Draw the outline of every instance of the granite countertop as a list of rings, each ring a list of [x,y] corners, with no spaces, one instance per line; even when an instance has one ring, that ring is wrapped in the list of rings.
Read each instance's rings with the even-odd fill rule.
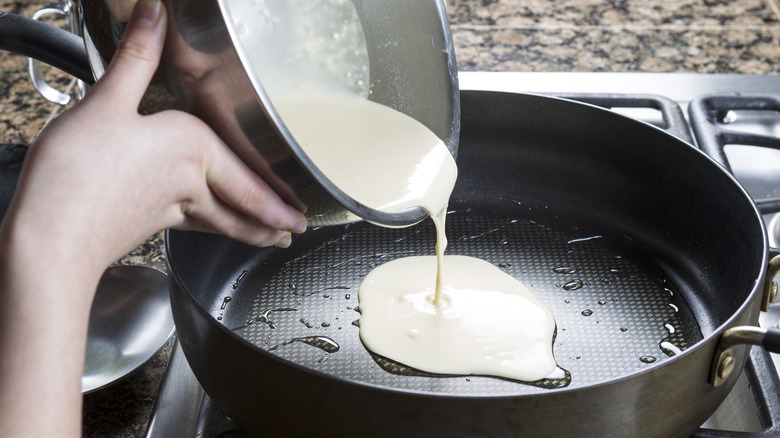
[[[780,11],[777,0],[446,0],[460,71],[514,71],[669,72],[768,74],[778,74],[780,70]],[[170,341],[145,367],[126,381],[84,397],[84,436],[143,436],[172,346]],[[60,107],[47,102],[33,89],[27,75],[27,59],[0,51],[0,143],[31,143],[46,123],[64,110]],[[165,264],[162,237],[159,233],[117,263],[145,265],[163,269]],[[47,2],[39,0],[0,0],[0,11],[30,16]],[[62,90],[74,87],[73,79],[53,69],[45,76]]]

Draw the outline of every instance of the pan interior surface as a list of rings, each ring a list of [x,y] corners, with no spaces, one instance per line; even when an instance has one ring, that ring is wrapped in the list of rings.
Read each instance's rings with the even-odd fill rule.
[[[626,237],[587,233],[576,229],[560,230],[528,220],[490,212],[451,213],[448,218],[449,253],[483,258],[523,282],[554,315],[558,326],[553,350],[561,372],[538,382],[524,383],[486,376],[439,376],[425,373],[370,353],[359,340],[358,288],[366,274],[379,265],[400,257],[432,254],[436,235],[431,221],[409,228],[391,230],[364,223],[313,231],[287,250],[269,249],[257,251],[250,263],[237,270],[210,306],[214,318],[258,348],[307,368],[339,378],[390,388],[441,394],[514,395],[539,392],[567,386],[574,388],[605,382],[656,366],[702,339],[701,331],[685,301],[667,278],[647,260],[637,259],[616,247]],[[510,212],[515,205],[512,200],[504,200]]]

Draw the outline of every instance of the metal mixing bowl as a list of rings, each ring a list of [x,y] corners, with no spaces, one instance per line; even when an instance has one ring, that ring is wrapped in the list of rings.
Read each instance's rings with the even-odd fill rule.
[[[235,24],[231,15],[246,19],[244,11],[231,11],[247,5],[261,9],[275,20],[275,30],[302,27],[300,17],[274,8],[291,6],[299,0],[259,0],[254,2],[219,0],[165,0],[169,13],[169,28],[161,73],[142,104],[142,111],[151,112],[169,108],[185,109],[204,119],[250,167],[267,181],[292,205],[306,204],[309,224],[313,226],[353,222],[361,218],[388,226],[406,226],[428,217],[420,207],[397,212],[384,212],[369,208],[346,195],[318,170],[303,152],[275,110],[267,92],[265,78],[258,72],[241,40],[247,29]],[[330,18],[325,8],[337,3],[352,10],[358,28],[362,31],[367,53],[369,98],[411,116],[429,128],[443,140],[453,155],[457,152],[460,123],[459,95],[455,55],[443,0],[307,0],[305,5],[310,11],[311,22],[326,22]],[[96,78],[100,77],[115,51],[134,0],[71,0],[76,2],[72,19],[74,29],[84,37],[92,69]],[[270,51],[278,49],[272,34],[270,39],[260,39],[258,45]],[[348,58],[332,60],[334,64],[352,62]],[[315,62],[301,68],[319,69]],[[334,22],[338,26],[351,23]],[[313,54],[297,53],[299,57]]]
[[[142,266],[115,266],[106,270],[99,283],[91,309],[82,382],[82,393],[90,393],[108,386],[129,376],[153,357],[174,332],[174,323],[170,306],[167,278],[166,274],[153,268]]]

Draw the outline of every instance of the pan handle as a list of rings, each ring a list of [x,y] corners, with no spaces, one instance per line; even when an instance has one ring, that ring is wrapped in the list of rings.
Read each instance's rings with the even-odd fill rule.
[[[761,346],[771,353],[780,353],[780,328],[771,327],[767,329],[751,326],[738,326],[726,330],[719,341],[711,366],[709,383],[716,387],[720,386],[728,380],[735,368],[737,362],[735,348],[741,345],[756,345]]]
[[[735,348],[741,345],[756,345],[764,347],[768,351],[774,353],[780,353],[780,328],[771,327],[767,329],[751,326],[738,326],[726,330],[719,340],[710,370],[710,383],[717,387],[723,384],[732,373],[736,365]],[[772,258],[768,264],[764,284],[761,311],[768,311],[769,304],[776,300],[778,293],[778,285],[774,278],[780,271],[780,257],[776,250],[772,250]]]
[[[88,56],[82,38],[70,32],[47,23],[14,14],[0,12],[0,49],[39,60],[62,70],[91,85],[95,82],[90,66]]]
[[[780,328],[773,328],[764,329],[759,327],[749,326],[740,326],[727,329],[722,336],[719,344],[727,348],[739,345],[745,344],[762,346],[768,351],[774,353],[780,353]]]

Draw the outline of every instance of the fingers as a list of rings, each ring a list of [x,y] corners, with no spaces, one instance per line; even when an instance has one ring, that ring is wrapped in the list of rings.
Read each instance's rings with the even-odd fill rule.
[[[273,246],[284,248],[289,246],[292,242],[292,237],[290,232],[269,227],[256,219],[239,213],[234,209],[226,205],[211,192],[205,199],[199,199],[197,203],[189,206],[188,210],[185,214],[187,219],[179,228],[205,232],[218,233],[250,245],[262,247]]]
[[[172,184],[181,184],[185,191],[180,191],[179,200],[178,223],[180,228],[219,233],[251,245],[262,246],[272,245],[286,247],[291,243],[291,233],[303,233],[307,226],[305,217],[300,211],[286,203],[275,190],[233,153],[223,141],[200,120],[188,114],[172,111],[141,117],[147,119],[153,117],[161,126],[178,127],[178,131],[187,134],[176,143],[182,145],[176,164],[177,170],[191,169],[173,180]]]
[[[209,188],[226,204],[243,214],[250,217],[271,228],[296,233],[303,233],[307,227],[304,215],[297,209],[284,202],[272,187],[250,169],[233,154],[228,152],[226,148],[222,148],[214,156],[208,168],[206,177]]]
[[[166,31],[166,15],[161,0],[139,0],[133,11],[132,17],[126,29],[119,47],[105,75],[101,78],[92,94],[111,94],[111,101],[115,104],[119,102],[119,109],[126,109],[135,112],[158,66],[164,44]]]

